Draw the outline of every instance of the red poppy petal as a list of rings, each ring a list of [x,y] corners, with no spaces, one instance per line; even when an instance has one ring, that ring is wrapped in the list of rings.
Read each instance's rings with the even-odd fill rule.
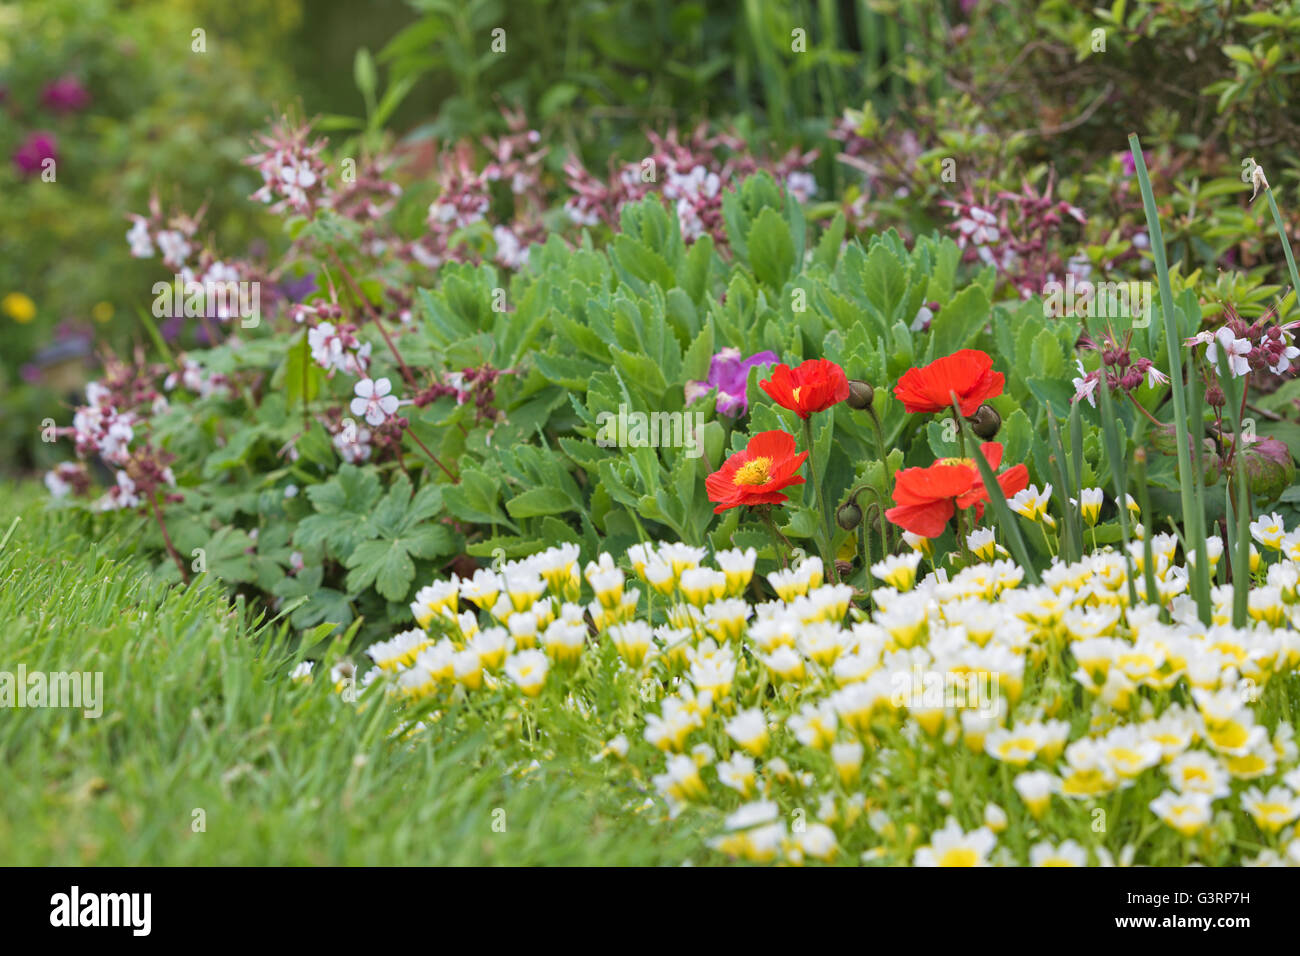
[[[926,505],[900,506],[886,511],[886,517],[892,522],[910,532],[929,538],[937,537],[942,534],[954,511],[951,501],[936,501]]]

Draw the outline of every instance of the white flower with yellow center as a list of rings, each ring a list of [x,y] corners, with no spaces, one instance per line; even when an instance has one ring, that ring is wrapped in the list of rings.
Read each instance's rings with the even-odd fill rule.
[[[967,536],[967,546],[971,553],[980,561],[989,562],[994,560],[999,554],[1006,555],[1006,550],[996,543],[993,528],[977,528]]]
[[[1020,621],[1009,620],[1000,607],[978,599],[969,599],[947,603],[941,607],[941,611],[950,624],[964,628],[967,639],[978,646],[986,646],[996,633],[1004,633],[1014,625],[1020,625],[1014,629],[1022,636],[1026,631]]]
[[[592,589],[597,603],[606,610],[616,608],[622,600],[625,577],[622,571],[615,567],[592,570],[592,565],[588,565],[588,582]]]
[[[729,832],[709,842],[712,848],[730,856],[754,862],[772,862],[782,848],[787,836],[784,822],[778,820],[779,810],[774,802],[761,801],[743,806],[726,818],[725,825]]]
[[[917,572],[922,556],[922,551],[912,551],[911,553],[899,555],[890,555],[872,565],[870,569],[873,576],[886,585],[900,592],[909,591],[915,584]]]
[[[647,566],[656,559],[656,545],[653,541],[648,543],[641,543],[631,546],[626,553],[629,562],[634,572],[644,580],[645,571]]]
[[[705,557],[707,553],[704,548],[693,547],[682,543],[661,544],[658,554],[659,560],[667,564],[672,570],[675,579],[680,579],[681,574],[686,570],[697,567]]]
[[[1051,497],[1052,485],[1048,483],[1040,493],[1036,486],[1031,484],[1008,500],[1008,504],[1012,511],[1036,523],[1044,518]]]
[[[677,583],[670,564],[654,558],[644,566],[643,576],[649,587],[659,594],[666,596],[672,594]]]
[[[465,686],[467,690],[478,690],[483,684],[483,666],[479,655],[473,651],[468,649],[454,654],[453,659],[453,675],[456,682]]]
[[[1149,807],[1160,820],[1184,836],[1192,837],[1210,822],[1212,811],[1211,799],[1207,794],[1196,792],[1178,793],[1171,791],[1166,791],[1150,802]]]
[[[1099,519],[1101,509],[1104,502],[1103,489],[1095,487],[1083,489],[1081,493],[1081,503],[1080,507],[1084,521],[1090,526],[1094,526]]]
[[[541,642],[547,656],[558,665],[575,663],[581,655],[588,635],[586,625],[574,625],[558,619],[547,626],[541,637]]]
[[[1291,562],[1300,561],[1300,527],[1289,532],[1283,537],[1280,550]]]
[[[1041,819],[1048,808],[1052,795],[1061,791],[1061,781],[1052,774],[1042,771],[1020,773],[1013,779],[1013,786],[1035,819]]]
[[[808,592],[811,586],[806,574],[797,568],[772,571],[767,576],[768,581],[780,600],[789,603]]]
[[[708,796],[708,790],[699,773],[699,768],[690,756],[677,754],[668,756],[666,773],[654,776],[652,781],[657,789],[667,797],[684,804],[693,800],[700,800]]]
[[[833,693],[829,700],[840,720],[848,727],[861,735],[869,731],[873,713],[876,709],[889,707],[892,696],[892,683],[889,676],[883,672],[878,672],[867,679],[849,684]]]
[[[1089,799],[1111,793],[1118,786],[1118,779],[1108,760],[1101,744],[1086,738],[1075,741],[1065,749],[1067,769],[1062,775],[1061,794],[1073,799]]]
[[[411,612],[419,628],[426,628],[435,616],[443,616],[454,617],[458,611],[458,602],[460,594],[460,583],[454,575],[452,580],[435,582],[418,590],[415,599],[410,605]]]
[[[460,597],[472,602],[480,608],[491,610],[495,604],[503,586],[503,581],[497,573],[488,569],[478,569],[471,577],[460,581]]]
[[[1144,736],[1161,748],[1161,762],[1168,763],[1184,753],[1197,738],[1200,720],[1193,712],[1181,707],[1173,707],[1166,711],[1159,719],[1142,724],[1139,729]]]
[[[400,695],[409,699],[418,700],[433,694],[438,689],[438,683],[426,669],[417,663],[406,668],[397,676],[396,685],[396,692]]]
[[[812,823],[806,825],[802,831],[797,831],[793,836],[794,848],[789,852],[792,862],[801,862],[802,858],[809,857],[826,863],[834,858],[839,850],[834,833],[831,828],[821,823]]]
[[[747,798],[754,792],[755,778],[755,764],[753,758],[741,753],[736,753],[729,759],[718,763],[716,769],[720,783],[738,792],[742,798]]]
[[[1087,854],[1083,847],[1074,840],[1068,839],[1058,845],[1054,844],[1049,841],[1043,841],[1030,848],[1029,862],[1030,867],[1082,867],[1087,865]]]
[[[378,642],[367,649],[367,653],[376,664],[385,671],[395,671],[404,666],[408,666],[414,662],[418,654],[433,643],[422,629],[410,629],[396,635],[387,641]]]
[[[1268,568],[1266,583],[1271,587],[1277,588],[1283,601],[1290,606],[1300,602],[1300,568],[1292,562],[1274,564]]]
[[[990,803],[985,806],[983,817],[985,825],[991,829],[996,835],[1005,831],[1009,824],[1009,819],[1005,811],[998,804]]]
[[[652,645],[652,629],[649,624],[643,621],[631,621],[626,623],[613,625],[603,633],[610,639],[620,657],[630,665],[636,668],[644,661]]]
[[[933,561],[933,548],[931,539],[916,534],[908,531],[904,531],[902,536],[905,543],[915,552],[922,555],[929,560]]]
[[[1229,774],[1213,755],[1199,750],[1184,753],[1174,759],[1164,767],[1164,771],[1177,791],[1181,793],[1202,793],[1214,800],[1227,796],[1229,792]]]
[[[722,700],[729,695],[736,671],[736,661],[729,646],[725,645],[719,649],[711,639],[707,639],[692,657],[690,668],[690,679],[697,691],[710,693],[714,700]]]
[[[549,667],[546,654],[539,650],[531,649],[517,652],[508,657],[505,664],[505,674],[526,696],[537,697],[543,688]]]
[[[818,621],[804,625],[796,641],[796,647],[802,654],[822,667],[832,667],[835,661],[849,643],[849,635],[838,625],[822,621]]]
[[[707,568],[690,568],[681,573],[678,585],[683,597],[694,607],[700,608],[723,597],[726,589],[726,577],[724,573]]]
[[[875,623],[885,630],[896,646],[907,648],[921,643],[928,632],[928,616],[930,608],[930,599],[921,593],[908,593],[901,596],[886,609],[878,610],[875,616]]]
[[[685,666],[688,662],[688,657],[693,634],[689,629],[673,627],[669,625],[664,625],[653,629],[654,636],[658,643],[661,656],[672,666]]]
[[[1250,522],[1249,526],[1252,537],[1264,548],[1268,550],[1281,550],[1282,541],[1287,533],[1282,516],[1277,513],[1263,515],[1254,521]]]
[[[506,630],[500,627],[491,627],[476,633],[469,640],[467,648],[477,654],[484,670],[498,671],[503,665],[507,654],[514,647],[514,643]]]
[[[1248,594],[1248,613],[1251,619],[1262,622],[1273,628],[1284,627],[1289,617],[1289,612],[1280,588],[1276,586],[1267,586],[1263,587],[1252,587]]]
[[[803,677],[805,670],[805,661],[801,654],[794,648],[789,646],[780,646],[769,654],[760,656],[760,660],[764,665],[776,678],[784,680],[793,680]]]
[[[512,614],[506,624],[510,635],[516,647],[521,650],[537,647],[540,629],[536,615],[531,610]]]
[[[1204,734],[1211,747],[1223,755],[1245,755],[1256,742],[1255,716],[1244,701],[1241,695],[1233,689],[1225,689],[1211,693],[1194,688],[1192,694],[1205,726]]]
[[[666,751],[680,751],[683,747],[687,736],[695,729],[703,724],[703,718],[698,711],[686,705],[680,697],[671,696],[664,699],[659,715],[647,714],[644,735],[646,740],[658,749]]]
[[[737,639],[744,633],[747,620],[753,612],[749,604],[740,598],[727,598],[708,604],[704,609],[702,618],[706,632],[720,641],[725,642]]]
[[[546,587],[543,579],[533,571],[524,569],[515,569],[506,572],[504,576],[504,590],[514,611],[519,612],[527,611],[541,595]]]
[[[862,743],[855,741],[842,741],[832,745],[830,749],[831,759],[845,786],[851,786],[855,784],[859,777],[865,754],[865,749]]]
[[[817,704],[809,703],[804,705],[798,713],[790,716],[786,722],[787,727],[804,746],[825,750],[835,740],[838,724],[838,718],[832,705],[828,701]]]
[[[1244,753],[1236,754],[1224,754],[1221,759],[1224,766],[1234,779],[1249,780],[1271,775],[1275,772],[1277,761],[1276,751],[1264,727],[1254,727]]]
[[[289,675],[289,679],[295,683],[310,683],[312,678],[312,671],[314,663],[310,661],[302,661],[292,669]]]
[[[931,834],[930,844],[917,849],[913,862],[915,866],[932,867],[973,867],[989,865],[987,859],[996,845],[996,836],[988,827],[980,827],[968,833],[962,829],[955,819],[950,818],[945,827]]]
[[[755,708],[742,711],[726,723],[726,732],[739,746],[754,756],[762,756],[769,742],[769,733],[765,717],[761,710]]]
[[[742,594],[752,578],[757,557],[757,552],[752,546],[743,550],[737,548],[717,552],[713,559],[726,577],[726,594],[730,597],[737,597]]]
[[[1143,736],[1136,727],[1130,725],[1116,728],[1099,741],[1103,756],[1116,775],[1125,780],[1134,779],[1145,770],[1158,764],[1161,757],[1161,749],[1159,745]]]
[[[580,595],[581,580],[579,576],[577,563],[581,551],[576,544],[566,543],[548,549],[533,557],[533,568],[542,578],[552,592],[569,600],[577,600]]]

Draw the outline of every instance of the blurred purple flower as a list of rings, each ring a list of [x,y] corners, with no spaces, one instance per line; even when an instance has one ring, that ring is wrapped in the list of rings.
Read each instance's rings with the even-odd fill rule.
[[[24,176],[32,176],[41,172],[45,159],[54,159],[57,163],[57,143],[52,133],[37,131],[29,134],[13,155],[13,161]]]
[[[59,113],[69,113],[84,109],[90,103],[90,94],[76,77],[69,74],[61,77],[46,85],[42,93],[41,100],[43,105]]]
[[[42,372],[40,368],[33,363],[29,362],[23,364],[20,369],[20,373],[21,377],[25,382],[34,384],[40,381],[42,377]]]
[[[711,390],[716,388],[718,392],[716,407],[721,414],[737,418],[747,413],[746,387],[749,370],[755,366],[779,364],[781,358],[771,351],[763,351],[743,360],[739,349],[727,347],[713,356],[707,381],[689,381],[685,388],[685,398],[688,405],[707,394]]]
[[[284,280],[280,284],[280,292],[289,302],[300,302],[317,289],[315,273],[308,273],[300,278]]]
[[[1121,154],[1122,169],[1125,177],[1131,177],[1135,175],[1136,171],[1136,161],[1131,151],[1126,151]],[[1142,155],[1145,163],[1148,159],[1144,150]]]

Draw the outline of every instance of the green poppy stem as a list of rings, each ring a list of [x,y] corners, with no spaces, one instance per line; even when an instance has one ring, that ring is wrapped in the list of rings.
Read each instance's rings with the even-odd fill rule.
[[[819,548],[827,578],[833,583],[838,583],[838,574],[834,560],[834,555],[830,553],[833,536],[831,529],[832,516],[823,508],[821,490],[815,463],[815,455],[811,419],[803,418],[803,429],[808,455],[809,474],[813,492],[814,508],[820,517],[821,527],[817,536]]]

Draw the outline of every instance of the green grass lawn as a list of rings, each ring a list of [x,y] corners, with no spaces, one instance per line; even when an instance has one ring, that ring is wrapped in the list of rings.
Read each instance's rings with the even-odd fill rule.
[[[626,809],[639,795],[608,785],[597,767],[556,754],[523,779],[508,766],[523,759],[471,737],[400,742],[388,737],[393,718],[387,702],[365,696],[366,707],[345,703],[324,681],[298,686],[286,677],[298,659],[277,622],[258,623],[251,612],[232,605],[215,584],[171,590],[151,580],[127,536],[90,529],[80,518],[46,512],[40,488],[0,485],[0,538],[12,531],[0,552],[0,672],[102,672],[102,715],[93,719],[74,709],[16,707],[0,710],[0,862],[7,865],[468,864],[677,864],[698,844],[686,822],[658,825]]]

